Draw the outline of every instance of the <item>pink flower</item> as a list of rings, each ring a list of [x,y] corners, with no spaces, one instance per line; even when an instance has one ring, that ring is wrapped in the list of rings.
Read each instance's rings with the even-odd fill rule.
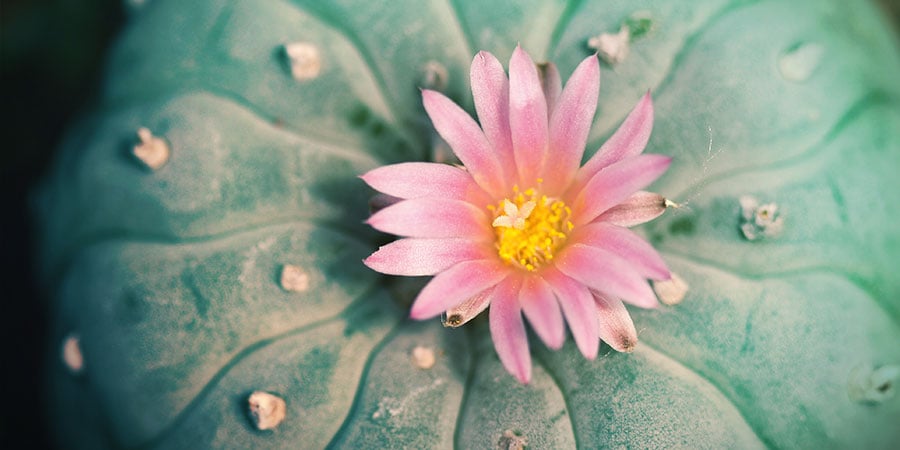
[[[531,378],[531,362],[522,313],[548,348],[559,349],[565,341],[564,317],[578,347],[586,358],[596,358],[600,338],[619,351],[631,351],[637,340],[635,327],[622,301],[649,309],[659,304],[647,279],[666,280],[671,275],[660,255],[645,240],[626,228],[657,218],[666,208],[663,196],[641,191],[666,171],[672,159],[661,155],[641,155],[652,129],[653,111],[649,93],[644,96],[617,131],[584,166],[579,167],[597,104],[599,85],[599,65],[595,55],[582,60],[563,89],[555,65],[543,66],[543,77],[527,52],[517,47],[510,60],[508,79],[499,61],[487,51],[476,54],[471,67],[471,82],[475,106],[481,126],[452,101],[436,91],[423,90],[424,106],[436,129],[465,167],[417,162],[385,166],[366,173],[361,178],[377,191],[400,200],[374,213],[368,222],[374,228],[403,238],[382,247],[363,262],[381,273],[409,276],[435,275],[414,301],[410,317],[421,320],[446,314],[445,325],[459,326],[490,306],[489,323],[496,350],[505,368],[524,384]]]

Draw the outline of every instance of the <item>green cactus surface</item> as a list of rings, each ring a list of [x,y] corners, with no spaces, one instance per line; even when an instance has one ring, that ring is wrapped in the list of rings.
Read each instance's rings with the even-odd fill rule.
[[[41,239],[39,273],[54,315],[47,381],[49,425],[61,445],[70,448],[198,449],[203,448],[593,448],[889,448],[900,442],[900,283],[900,176],[900,48],[875,7],[862,1],[683,1],[253,0],[149,1],[135,7],[129,24],[111,52],[101,97],[70,131],[36,199]],[[443,159],[448,153],[424,113],[419,88],[439,89],[473,112],[468,67],[477,50],[489,50],[505,63],[518,43],[538,60],[556,62],[564,80],[591,49],[589,38],[634,27],[628,55],[617,64],[603,62],[599,106],[586,153],[593,154],[648,89],[654,96],[655,126],[647,151],[674,156],[670,170],[652,188],[680,204],[652,223],[638,227],[690,287],[681,303],[631,312],[641,340],[633,353],[616,353],[604,344],[596,361],[584,360],[569,337],[562,351],[551,351],[533,338],[534,380],[523,386],[502,369],[483,318],[456,329],[407,319],[408,308],[423,280],[400,280],[370,271],[360,261],[390,239],[364,225],[372,192],[357,175],[386,163]],[[256,390],[284,399],[287,413],[275,429],[257,430],[247,400]],[[154,169],[133,154],[143,127],[170,150],[163,166]]]

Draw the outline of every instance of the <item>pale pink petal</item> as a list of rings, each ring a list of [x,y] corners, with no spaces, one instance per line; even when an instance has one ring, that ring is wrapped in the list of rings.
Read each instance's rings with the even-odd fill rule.
[[[627,260],[642,277],[658,280],[665,280],[671,277],[670,273],[664,261],[657,251],[644,239],[629,229],[601,222],[595,222],[577,228],[571,236],[571,242],[590,245],[607,250]]]
[[[548,113],[552,112],[562,91],[562,81],[557,66],[551,62],[538,64],[538,71],[547,105]]]
[[[635,192],[649,185],[667,170],[671,162],[670,156],[648,154],[634,156],[612,164],[596,174],[577,195],[572,205],[573,213],[573,222],[576,226],[590,222],[602,213],[622,202]]]
[[[383,166],[372,170],[359,177],[373,188],[382,193],[403,199],[427,197],[438,197],[461,200],[467,200],[478,205],[490,203],[490,198],[478,185],[465,169],[445,164],[418,162],[409,162]]]
[[[465,237],[476,240],[493,238],[490,228],[490,222],[484,210],[464,201],[433,198],[420,198],[405,200],[380,210],[369,218],[367,223],[379,231],[396,235],[410,237],[434,238]]]
[[[489,288],[457,305],[446,310],[446,316],[443,321],[444,326],[453,328],[460,327],[474,318],[488,307],[494,294],[495,287]]]
[[[550,285],[539,276],[532,274],[524,279],[519,295],[519,302],[525,315],[535,332],[550,349],[560,349],[565,341],[565,328],[561,311]]]
[[[632,266],[628,261],[606,250],[591,246],[580,244],[574,244],[566,247],[556,259],[556,266],[561,272],[595,290],[611,294],[637,306],[651,309],[659,304],[649,284]]]
[[[616,131],[585,164],[579,171],[576,177],[574,188],[579,190],[598,172],[609,165],[628,157],[634,156],[643,152],[649,139],[653,125],[653,106],[649,90],[626,118]]]
[[[596,292],[594,292],[594,298],[596,302],[596,307],[598,311],[598,318],[600,338],[616,351],[623,352],[632,352],[638,340],[635,327],[631,317],[624,305],[622,301],[607,295]]]
[[[464,302],[470,298],[496,285],[510,274],[509,267],[495,260],[475,260],[461,262],[438,274],[423,288],[412,305],[410,317],[417,320],[422,320],[434,317]]]
[[[463,261],[481,259],[487,259],[490,255],[490,246],[482,242],[475,242],[461,238],[435,239],[408,238],[398,240],[384,246],[364,260],[365,264],[372,269],[385,274],[408,276],[420,276],[433,275]]]
[[[587,288],[582,284],[568,277],[552,267],[548,267],[542,273],[543,277],[550,285],[556,295],[577,346],[583,355],[589,359],[594,359],[597,355],[599,347],[599,341],[597,311],[593,297]]]
[[[638,191],[631,195],[619,204],[609,209],[594,220],[596,222],[604,222],[625,227],[630,227],[645,223],[658,217],[664,213],[667,208],[665,197],[655,193],[644,191]]]
[[[473,177],[477,184],[489,193],[498,196],[506,194],[504,180],[495,174],[504,173],[501,165],[486,137],[473,118],[452,101],[439,92],[424,89],[422,93],[424,106],[437,132],[448,144]]]
[[[552,196],[557,196],[569,185],[580,165],[587,139],[597,106],[600,82],[599,64],[596,56],[589,56],[581,62],[567,82],[550,117],[549,126],[549,148],[544,170],[545,175],[543,187],[545,192]]]
[[[517,46],[512,55],[509,66],[510,94],[510,126],[514,151],[521,187],[533,187],[540,176],[547,147],[548,137],[548,114],[546,102],[535,64],[526,52]]]
[[[491,144],[500,163],[504,170],[502,175],[509,185],[515,183],[518,175],[516,169],[511,136],[509,118],[509,80],[500,62],[489,52],[481,51],[474,58],[470,71],[470,81],[476,111],[482,128],[487,139]]]
[[[513,374],[520,383],[527,384],[531,377],[531,362],[528,341],[518,300],[519,283],[514,279],[518,277],[511,277],[507,281],[498,286],[495,290],[489,313],[489,322],[492,339],[500,361],[509,373]]]

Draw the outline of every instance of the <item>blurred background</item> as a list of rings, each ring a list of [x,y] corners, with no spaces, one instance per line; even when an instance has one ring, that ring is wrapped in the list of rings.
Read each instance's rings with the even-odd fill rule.
[[[0,0],[0,131],[0,205],[6,205],[4,213],[0,213],[0,285],[5,293],[0,298],[0,384],[3,414],[0,424],[0,448],[49,449],[49,431],[43,424],[41,374],[47,350],[53,350],[45,339],[49,313],[45,300],[38,297],[36,282],[31,276],[33,235],[28,205],[29,194],[50,163],[53,152],[73,115],[89,108],[102,82],[104,56],[113,38],[126,23],[129,6],[154,0]],[[896,27],[900,21],[900,0],[880,0],[879,4]]]
[[[121,0],[0,0],[0,131],[0,205],[4,205],[0,218],[0,285],[4,293],[0,298],[0,396],[5,406],[0,421],[0,449],[35,449],[50,448],[49,430],[43,424],[42,367],[49,344],[45,341],[48,313],[44,300],[38,297],[35,282],[31,275],[33,237],[28,202],[29,193],[48,165],[67,123],[77,112],[88,108],[100,85],[104,54],[113,38],[125,23],[125,3]]]

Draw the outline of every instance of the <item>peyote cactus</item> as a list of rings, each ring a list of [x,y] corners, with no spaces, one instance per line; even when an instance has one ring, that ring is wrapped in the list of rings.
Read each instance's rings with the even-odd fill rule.
[[[112,53],[104,91],[93,113],[73,127],[37,200],[42,225],[41,276],[55,312],[47,407],[58,443],[71,448],[390,448],[819,447],[887,448],[900,442],[900,397],[893,395],[900,377],[900,279],[894,274],[900,251],[897,231],[900,153],[900,53],[896,39],[868,3],[832,1],[502,1],[197,1],[154,0],[136,5],[131,23]],[[604,60],[598,106],[587,149],[592,154],[649,88],[655,97],[655,126],[647,151],[675,157],[670,169],[652,188],[681,205],[640,229],[689,288],[656,310],[631,309],[641,339],[633,353],[613,353],[604,344],[596,361],[584,360],[570,337],[560,352],[531,339],[535,371],[525,386],[506,373],[493,348],[486,321],[477,319],[456,330],[408,319],[409,304],[423,284],[382,276],[360,262],[388,239],[364,225],[373,192],[356,176],[384,163],[445,160],[452,156],[426,119],[419,88],[438,89],[472,111],[467,72],[474,53],[486,49],[505,62],[518,43],[538,60],[553,60],[566,79],[580,60],[599,49]]]

